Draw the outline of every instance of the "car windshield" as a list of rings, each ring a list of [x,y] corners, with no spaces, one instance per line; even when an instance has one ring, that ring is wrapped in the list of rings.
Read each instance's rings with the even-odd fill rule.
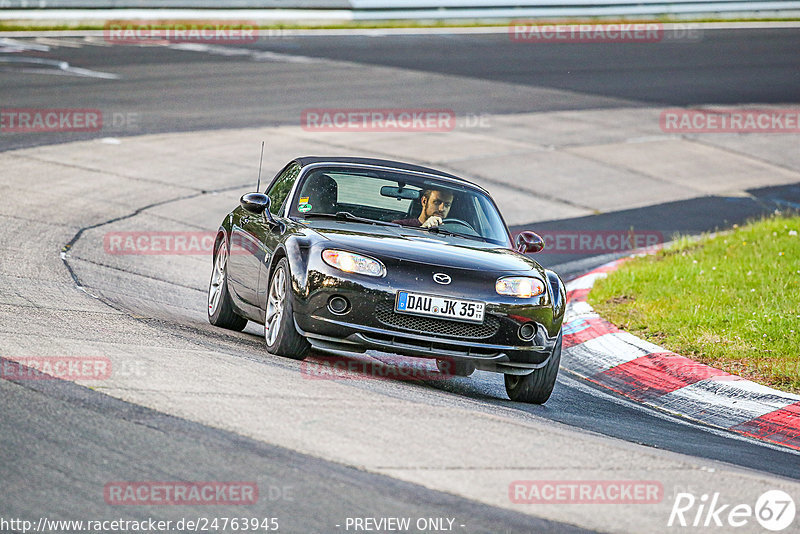
[[[493,202],[485,193],[476,188],[444,180],[400,172],[347,167],[326,167],[314,168],[304,175],[290,204],[289,215],[300,218],[335,218],[341,221],[394,223],[413,231],[437,233],[457,236],[504,246],[511,246],[508,231]],[[424,224],[431,217],[438,217],[434,224]]]

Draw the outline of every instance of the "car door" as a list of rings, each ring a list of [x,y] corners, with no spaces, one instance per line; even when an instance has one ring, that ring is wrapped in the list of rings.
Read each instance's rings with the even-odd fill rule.
[[[262,216],[251,213],[239,207],[234,213],[231,228],[230,255],[228,261],[228,270],[229,288],[233,295],[235,303],[242,313],[251,319],[259,317],[256,296],[258,285],[259,268],[263,247],[259,244],[263,233],[260,222]]]
[[[284,207],[300,173],[301,166],[294,161],[280,173],[269,187],[266,193],[270,198],[270,212],[275,220],[282,223],[286,223],[283,217]],[[263,239],[265,253],[261,261],[257,298],[259,309],[263,311],[266,307],[266,301],[269,288],[269,276],[268,267],[274,253],[282,238],[281,234],[277,229],[268,227]]]
[[[260,286],[266,285],[268,281],[259,282],[263,265],[268,264],[280,238],[280,233],[270,226],[266,214],[253,214],[239,207],[235,212],[231,228],[231,253],[229,259],[229,277],[231,290],[235,293],[235,300],[241,311],[250,318],[263,319],[262,307],[265,300],[263,288],[259,294]],[[290,164],[276,176],[266,192],[271,200],[271,212],[274,216],[278,214],[282,203],[288,195],[300,169],[298,164]]]

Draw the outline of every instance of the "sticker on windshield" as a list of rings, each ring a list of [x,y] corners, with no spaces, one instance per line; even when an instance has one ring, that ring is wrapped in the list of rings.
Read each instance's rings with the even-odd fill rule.
[[[311,204],[310,204],[306,202],[305,203],[301,203],[298,207],[298,211],[303,213],[311,210],[312,208]]]
[[[309,197],[301,197],[299,200],[299,204],[308,204],[309,202]]]

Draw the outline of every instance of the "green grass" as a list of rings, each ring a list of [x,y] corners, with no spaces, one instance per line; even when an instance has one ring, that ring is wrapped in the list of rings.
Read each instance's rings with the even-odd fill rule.
[[[680,238],[671,246],[654,255],[636,258],[624,263],[621,268],[596,283],[589,295],[589,303],[604,317],[621,328],[675,352],[712,366],[785,391],[800,392],[800,234],[800,216],[773,216],[715,236],[704,236],[699,239]]]

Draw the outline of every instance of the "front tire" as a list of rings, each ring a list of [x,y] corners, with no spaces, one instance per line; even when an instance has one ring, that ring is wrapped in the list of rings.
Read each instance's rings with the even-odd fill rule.
[[[212,325],[237,331],[243,330],[249,321],[235,313],[227,286],[227,266],[228,252],[226,244],[222,239],[215,254],[214,265],[208,291],[208,306],[207,310],[209,321]]]
[[[562,332],[560,332],[550,358],[545,366],[535,370],[527,375],[505,375],[505,385],[508,396],[512,401],[539,404],[545,403],[550,397],[554,387],[558,373],[562,349]]]
[[[308,341],[296,331],[293,319],[293,310],[291,294],[291,278],[288,261],[284,256],[278,263],[271,277],[265,312],[264,333],[267,349],[270,353],[294,359],[302,360],[308,352],[310,348]]]

